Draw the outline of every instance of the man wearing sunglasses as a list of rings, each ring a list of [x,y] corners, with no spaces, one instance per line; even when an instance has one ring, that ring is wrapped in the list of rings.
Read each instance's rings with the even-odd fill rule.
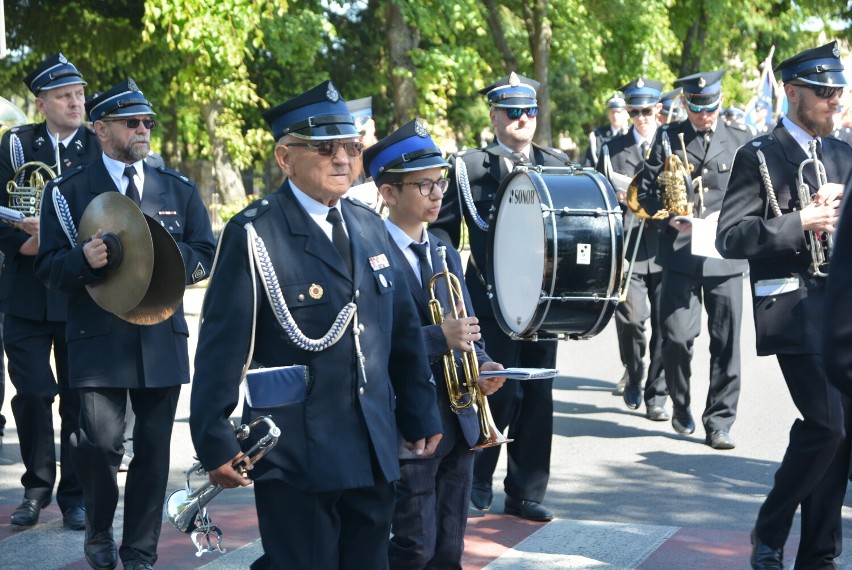
[[[667,393],[662,361],[662,340],[659,321],[660,291],[662,269],[656,262],[660,233],[657,226],[645,222],[639,235],[640,220],[625,204],[624,209],[625,232],[629,231],[630,239],[625,248],[627,262],[632,264],[630,281],[622,286],[628,287],[626,300],[618,304],[616,312],[616,327],[621,360],[625,367],[622,398],[629,409],[638,409],[644,398],[647,418],[654,421],[666,421],[670,418],[664,408]],[[661,108],[659,100],[664,83],[640,77],[618,89],[624,94],[627,112],[633,124],[625,135],[617,136],[605,144],[596,167],[598,171],[610,177],[617,190],[620,202],[625,203],[626,185],[643,167],[657,128],[657,116]],[[649,351],[650,360],[643,398],[642,385],[646,378],[644,358]],[[650,317],[650,345],[646,338],[646,323]]]
[[[5,348],[9,361],[9,376],[17,392],[10,403],[16,422],[25,472],[21,479],[24,489],[24,500],[11,516],[11,524],[17,528],[30,527],[38,522],[41,509],[50,504],[57,473],[52,405],[59,394],[61,420],[59,469],[60,475],[55,497],[63,515],[63,526],[75,530],[84,530],[83,492],[69,456],[71,436],[79,425],[79,395],[69,385],[65,329],[67,297],[64,292],[46,288],[34,273],[34,262],[39,243],[40,216],[37,208],[20,222],[12,224],[0,223],[0,248],[5,255],[5,265],[2,276]],[[34,169],[28,168],[16,177],[15,173],[23,164],[35,161],[48,165],[56,174],[69,172],[76,167],[100,158],[100,146],[95,136],[84,127],[84,81],[80,72],[59,52],[45,60],[23,80],[36,98],[36,108],[44,117],[44,122],[15,127],[5,133],[0,144],[0,206],[13,206],[6,184],[12,182],[23,189],[32,186],[29,178]],[[51,365],[51,351],[54,355],[55,377]]]
[[[598,127],[589,133],[589,146],[585,153],[581,165],[589,167],[594,167],[599,159],[601,150],[604,144],[614,137],[622,135],[626,133],[629,127],[628,114],[625,104],[624,98],[616,95],[607,101],[606,107],[609,124],[605,126]]]
[[[666,212],[660,220],[652,220],[663,229],[656,262],[663,268],[661,291],[660,314],[665,376],[673,406],[672,427],[677,433],[690,434],[696,429],[691,409],[690,379],[694,340],[701,333],[701,306],[705,308],[710,339],[709,389],[701,419],[706,434],[705,441],[711,448],[722,450],[736,447],[730,431],[735,419],[740,387],[740,335],[743,293],[742,274],[748,268],[744,261],[721,259],[713,250],[712,224],[717,218],[726,189],[734,154],[751,136],[745,126],[719,120],[724,70],[698,73],[678,79],[675,84],[683,88],[682,99],[689,120],[662,126],[658,130],[638,186],[638,200],[651,217],[663,209],[661,175],[668,153],[675,153],[689,171],[687,186],[687,206],[690,211],[685,217]],[[692,220],[698,218],[708,222],[697,222],[694,239]]]
[[[757,355],[775,355],[792,398],[802,417],[791,428],[789,446],[775,475],[774,484],[758,514],[752,537],[752,567],[760,569],[783,568],[783,551],[797,508],[801,505],[801,534],[795,568],[832,568],[841,550],[841,513],[847,482],[852,427],[849,400],[833,383],[843,376],[828,375],[836,360],[823,359],[821,338],[823,314],[827,315],[826,331],[848,326],[848,314],[836,314],[834,305],[823,305],[827,277],[815,275],[808,233],[820,240],[834,232],[844,186],[852,180],[852,147],[831,137],[843,87],[847,85],[836,41],[800,53],[778,64],[789,110],[772,132],[757,138],[737,152],[720,219],[716,246],[725,257],[748,259],[754,302]],[[803,204],[798,184],[800,165],[807,201]],[[825,182],[818,178],[815,157],[823,163]]]
[[[429,225],[430,230],[443,241],[459,248],[463,221],[468,228],[471,253],[465,275],[474,311],[479,319],[483,338],[492,357],[509,367],[555,368],[557,340],[542,340],[535,342],[513,340],[499,328],[485,287],[490,277],[485,273],[488,231],[477,224],[477,220],[486,220],[502,180],[519,162],[547,166],[566,166],[570,159],[558,150],[542,147],[531,142],[536,128],[538,82],[513,72],[481,90],[490,104],[490,117],[495,133],[495,141],[486,147],[461,153],[454,159],[465,163],[470,193],[469,202],[464,196],[458,179],[460,171],[454,165],[449,172],[450,184],[437,220]],[[471,503],[479,510],[489,510],[492,500],[492,477],[502,448],[506,447],[509,455],[508,472],[504,482],[506,491],[505,512],[531,520],[546,521],[552,519],[552,513],[542,505],[549,477],[552,430],[552,379],[531,381],[508,380],[490,401],[495,423],[504,434],[507,426],[515,441],[507,445],[487,448],[476,456]],[[475,215],[466,204],[473,202]]]
[[[125,228],[101,228],[93,235],[75,235],[87,207],[98,194],[118,192],[133,200],[148,220],[166,229],[180,250],[185,284],[194,284],[210,274],[215,244],[207,212],[194,183],[177,171],[146,165],[155,113],[133,80],[129,79],[91,98],[85,106],[103,150],[101,156],[82,168],[71,170],[45,188],[39,250],[36,260],[36,273],[52,289],[68,294],[68,350],[70,383],[80,394],[80,426],[71,443],[71,458],[84,490],[86,535],[83,552],[92,568],[113,569],[120,559],[126,569],[148,569],[155,563],[162,518],[161,506],[168,482],[170,441],[181,384],[189,383],[188,330],[182,307],[162,323],[144,326],[132,323],[96,305],[87,287],[104,281],[108,255],[102,233]],[[128,395],[135,415],[134,457],[129,466],[124,492],[123,539],[119,550],[113,537],[114,516],[119,496],[117,473],[122,457]],[[125,260],[137,243],[122,243]]]
[[[399,452],[402,447],[414,457],[431,456],[441,439],[441,423],[417,314],[402,268],[392,255],[390,238],[380,217],[367,204],[343,198],[360,165],[362,146],[354,120],[334,85],[328,80],[263,114],[275,140],[274,155],[286,179],[279,189],[235,215],[222,232],[216,270],[206,294],[199,338],[189,421],[196,451],[212,482],[228,488],[253,484],[264,554],[251,568],[385,568],[395,497],[394,482],[400,478]],[[231,467],[241,455],[239,443],[228,420],[240,400],[241,373],[250,366],[302,370],[294,381],[304,395],[291,401],[267,402],[257,395],[244,407],[243,422],[268,414],[283,431],[277,445],[250,471],[251,480]],[[419,158],[431,152],[422,148],[406,156]],[[267,261],[254,267],[255,258]]]

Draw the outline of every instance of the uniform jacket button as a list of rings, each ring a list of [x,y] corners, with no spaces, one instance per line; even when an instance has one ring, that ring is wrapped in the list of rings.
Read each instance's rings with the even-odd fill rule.
[[[363,396],[365,391],[363,387],[360,387],[359,390],[359,396]]]

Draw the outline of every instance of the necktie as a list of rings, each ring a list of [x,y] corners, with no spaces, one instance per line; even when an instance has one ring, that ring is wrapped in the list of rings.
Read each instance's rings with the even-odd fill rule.
[[[335,208],[331,208],[328,213],[326,220],[332,224],[332,242],[345,263],[350,275],[353,273],[353,263],[351,253],[349,240],[343,225],[343,221],[339,211]]]
[[[816,140],[815,146],[816,152],[816,159],[822,162],[822,148],[821,141],[817,139]]]
[[[703,146],[705,150],[709,147],[711,136],[712,138],[712,132],[711,130],[708,130],[704,131],[699,131],[698,133],[702,138],[703,142]]]
[[[516,164],[525,165],[530,163],[530,162],[526,155],[520,152],[512,152],[512,156],[513,156]]]
[[[137,206],[141,206],[141,196],[134,180],[136,174],[136,170],[132,165],[127,165],[124,171],[124,176],[128,178],[129,181],[125,193],[128,198],[132,199]]]
[[[647,160],[648,156],[648,152],[650,147],[650,145],[648,141],[643,141],[641,144],[641,152],[643,160]]]
[[[423,288],[428,294],[430,282],[432,275],[432,271],[429,259],[429,244],[412,242],[409,246],[413,249],[417,256],[419,261],[419,271]]]

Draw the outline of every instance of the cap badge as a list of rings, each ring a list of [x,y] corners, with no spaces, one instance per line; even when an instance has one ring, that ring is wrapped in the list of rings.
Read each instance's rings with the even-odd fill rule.
[[[128,84],[128,89],[131,91],[140,91],[138,87],[133,79],[128,79],[127,86]]]
[[[415,132],[419,137],[424,138],[428,137],[429,135],[424,124],[420,118],[416,118],[414,126]]]
[[[835,58],[839,58],[840,55],[838,47],[836,43],[836,41],[832,49],[832,53]]]
[[[340,99],[340,95],[333,85],[329,81],[328,89],[326,92],[326,96],[329,101],[335,103]]]
[[[513,87],[516,87],[520,85],[520,80],[516,73],[514,71],[510,73],[509,81],[509,85]]]
[[[643,88],[645,84],[641,77],[637,80],[636,87],[642,89]]]
[[[62,64],[67,64],[68,62],[68,61],[65,56],[61,53],[59,53],[58,61]]]
[[[322,298],[324,292],[323,288],[319,285],[313,282],[310,287],[308,292],[310,297],[315,300],[318,300]]]
[[[706,81],[704,77],[700,77],[697,83],[698,87],[700,88],[704,88],[706,85]]]

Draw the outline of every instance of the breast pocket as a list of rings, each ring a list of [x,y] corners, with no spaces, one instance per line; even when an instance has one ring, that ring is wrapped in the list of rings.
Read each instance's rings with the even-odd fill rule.
[[[184,230],[185,221],[182,215],[176,211],[164,210],[157,213],[156,220],[174,237],[176,241],[180,241],[179,237],[182,237]]]
[[[378,292],[378,297],[376,306],[378,313],[377,317],[380,324],[381,329],[386,331],[391,329],[393,322],[393,293],[396,287],[395,280],[395,275],[392,269],[389,267],[373,272],[374,281]]]

